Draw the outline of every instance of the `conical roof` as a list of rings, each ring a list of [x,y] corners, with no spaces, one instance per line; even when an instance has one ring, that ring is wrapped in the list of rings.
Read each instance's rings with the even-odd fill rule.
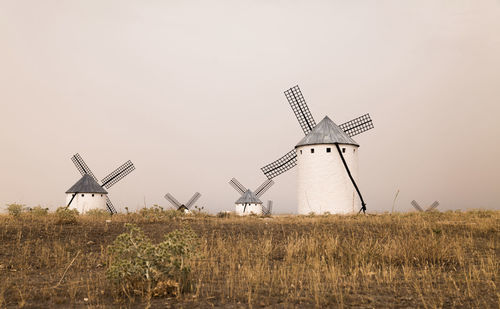
[[[327,144],[348,144],[358,146],[360,145],[355,141],[341,129],[326,115],[313,129],[310,133],[305,136],[295,147],[306,146],[304,145]]]
[[[252,191],[248,189],[235,203],[238,204],[262,204],[262,202]]]
[[[107,194],[108,192],[95,181],[90,175],[86,174],[82,176],[80,180],[75,183],[71,188],[66,191],[66,193],[88,193]]]

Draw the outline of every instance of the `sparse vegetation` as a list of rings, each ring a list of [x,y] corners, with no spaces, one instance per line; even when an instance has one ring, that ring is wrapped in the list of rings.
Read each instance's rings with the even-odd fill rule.
[[[190,268],[187,260],[194,255],[197,244],[197,237],[191,229],[176,230],[165,235],[162,242],[155,244],[148,238],[140,228],[131,224],[124,224],[128,231],[118,236],[109,248],[111,253],[111,260],[108,268],[107,275],[129,299],[133,299],[134,294],[140,293],[149,305],[153,292],[162,296],[171,295],[178,295],[184,291],[183,287],[188,287]]]
[[[24,205],[20,204],[12,203],[7,205],[7,210],[9,214],[10,215],[14,217],[18,217],[21,215]]]
[[[109,222],[86,215],[75,216],[77,224],[60,224],[57,212],[38,217],[23,214],[15,219],[8,215],[0,216],[0,307],[36,306],[45,307],[102,307],[147,305],[147,298],[135,297],[147,289],[147,284],[127,290],[128,298],[121,287],[124,281],[108,281],[126,277],[113,277],[113,266],[134,261],[133,257],[113,249],[118,235],[132,232],[127,223],[133,222],[140,231],[147,248],[158,248],[166,239],[163,235],[190,227],[199,237],[198,256],[182,259],[181,268],[170,268],[165,272],[151,269],[156,279],[151,281],[151,307],[247,307],[324,307],[499,308],[500,211],[446,212],[340,216],[298,216],[263,218],[259,217],[166,215],[160,211],[157,217],[135,213],[114,215]],[[183,266],[190,269],[189,280],[180,280]],[[130,267],[117,267],[115,273],[126,273]],[[177,239],[184,239],[185,232],[177,232]],[[127,237],[121,235],[122,244],[128,243]],[[144,274],[144,267],[136,274]],[[187,285],[181,294],[182,285]]]
[[[73,224],[77,223],[77,218],[79,214],[78,210],[74,209],[70,209],[66,207],[59,207],[56,211],[55,215],[56,215],[57,220],[57,224]]]

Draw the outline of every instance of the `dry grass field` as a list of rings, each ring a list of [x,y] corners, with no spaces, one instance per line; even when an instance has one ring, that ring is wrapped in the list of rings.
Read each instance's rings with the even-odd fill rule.
[[[154,242],[160,242],[164,234],[176,229],[188,226],[199,236],[198,254],[187,262],[192,267],[189,279],[190,291],[151,298],[151,307],[199,308],[212,307],[222,308],[255,307],[294,308],[332,307],[385,308],[499,308],[500,211],[485,211],[338,216],[299,216],[263,218],[257,217],[221,217],[202,215],[176,216],[169,212],[144,212],[112,216],[79,216],[76,222],[63,224],[52,214],[37,216],[25,213],[16,218],[6,215],[0,216],[0,307],[51,308],[83,307],[88,308],[128,307],[143,308],[148,304],[140,294],[126,296],[113,286],[105,274],[110,261],[109,246],[118,235],[126,231],[125,222],[137,224]]]

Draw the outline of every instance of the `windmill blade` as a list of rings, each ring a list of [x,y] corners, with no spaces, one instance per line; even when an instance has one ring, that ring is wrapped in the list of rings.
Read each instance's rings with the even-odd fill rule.
[[[439,206],[439,202],[437,201],[434,202],[434,203],[429,206],[426,210],[426,212],[429,212],[433,210]]]
[[[271,215],[272,211],[273,201],[269,200],[268,199],[267,207],[263,207],[263,215]]]
[[[108,211],[112,214],[116,214],[117,212],[111,201],[107,195],[106,196],[106,205],[108,209]]]
[[[202,195],[198,192],[196,192],[186,204],[185,206],[188,210],[201,196]]]
[[[343,131],[351,137],[357,135],[374,128],[373,123],[371,119],[369,114],[364,115],[347,122],[340,125],[339,126]]]
[[[102,180],[102,186],[108,189],[129,174],[135,169],[135,167],[132,162],[129,160],[126,162],[111,173]]]
[[[179,208],[183,205],[177,200],[169,193],[168,192],[165,196],[165,197],[172,205],[178,209]]]
[[[411,203],[413,207],[419,211],[419,212],[423,212],[423,210],[418,203],[417,203],[414,199]]]
[[[255,195],[259,198],[274,184],[274,181],[272,179],[268,179],[263,183],[254,191]]]
[[[284,92],[287,99],[293,111],[296,116],[301,127],[306,136],[316,125],[315,121],[307,105],[298,85],[297,85],[289,89]]]
[[[86,174],[90,175],[96,182],[98,182],[97,178],[94,175],[90,169],[79,154],[77,152],[71,159],[78,170],[80,172],[82,176]]]
[[[285,172],[294,167],[297,163],[297,157],[295,149],[293,149],[286,154],[282,157],[275,161],[261,168],[262,171],[269,180]]]
[[[229,182],[230,185],[234,187],[233,188],[241,194],[245,193],[247,190],[236,178],[232,178]]]

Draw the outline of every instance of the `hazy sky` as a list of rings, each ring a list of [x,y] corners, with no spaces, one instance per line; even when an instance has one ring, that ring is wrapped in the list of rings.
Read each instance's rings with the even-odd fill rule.
[[[299,84],[317,123],[326,115],[339,124],[369,112],[376,128],[354,138],[359,143],[360,187],[371,212],[390,211],[396,191],[400,190],[395,210],[411,210],[410,200],[415,199],[425,206],[439,199],[441,209],[500,208],[500,4],[500,0],[328,1],[161,1],[150,0],[0,1],[0,203],[20,202],[32,206],[39,204],[53,208],[64,204],[66,190],[81,177],[69,158],[78,151],[100,180],[129,158],[137,169],[109,190],[110,197],[119,210],[157,203],[166,206],[165,193],[170,192],[181,201],[187,201],[196,190],[203,194],[198,204],[213,212],[232,209],[238,194],[227,183],[233,176],[252,189],[265,180],[260,167],[286,154],[304,135],[283,94],[287,88]],[[274,200],[274,212],[287,213],[296,212],[296,169],[275,178],[276,183],[262,198]]]

